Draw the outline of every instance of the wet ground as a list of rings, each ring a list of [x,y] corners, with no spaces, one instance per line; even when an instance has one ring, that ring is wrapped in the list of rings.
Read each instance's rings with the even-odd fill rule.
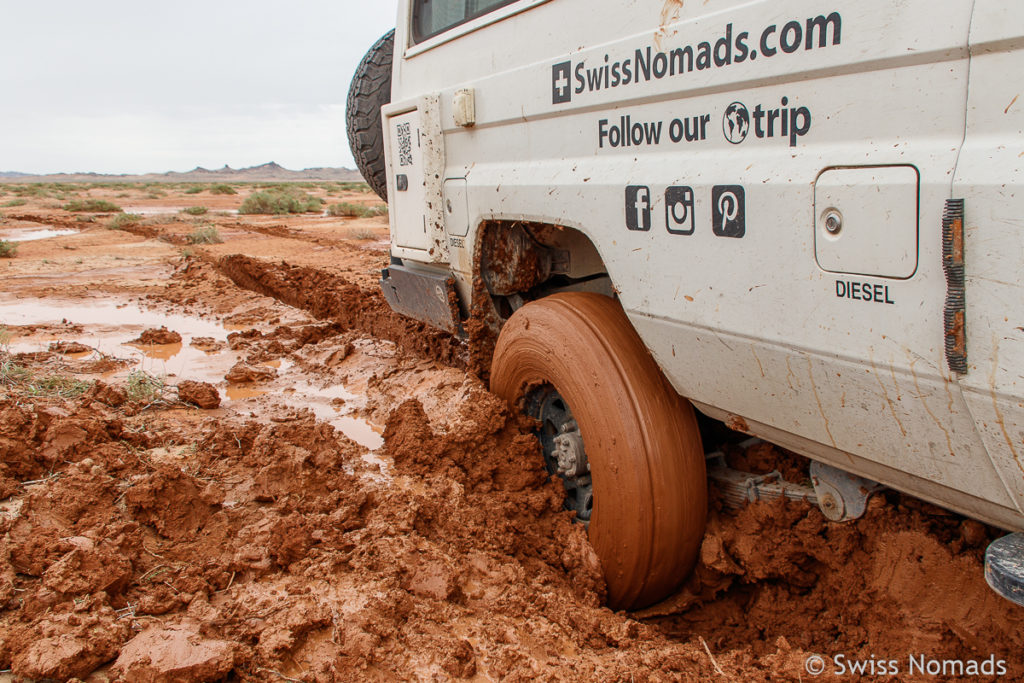
[[[387,218],[241,216],[234,213],[251,187],[226,196],[175,188],[71,186],[0,211],[0,239],[20,239],[15,257],[0,261],[0,670],[14,679],[331,681],[366,680],[811,680],[807,659],[821,655],[828,679],[901,680],[973,680],[972,661],[982,680],[1021,680],[1024,612],[990,592],[981,574],[984,548],[1000,532],[889,491],[873,498],[864,520],[837,526],[806,503],[764,503],[727,511],[713,487],[709,526],[695,575],[679,594],[639,614],[615,613],[602,606],[603,578],[584,531],[561,509],[559,484],[548,481],[529,429],[468,372],[464,346],[390,312],[375,286],[387,258]],[[58,207],[75,194],[119,202],[143,218],[111,230],[111,214],[70,213]],[[763,444],[730,455],[732,463],[755,471],[802,461]],[[335,202],[375,203],[371,196],[326,185],[305,190]],[[189,234],[212,225],[224,242],[190,245]],[[187,206],[206,206],[211,213],[194,217],[180,212]],[[990,661],[1008,669],[1004,676],[986,675]],[[0,186],[0,206],[17,194]]]

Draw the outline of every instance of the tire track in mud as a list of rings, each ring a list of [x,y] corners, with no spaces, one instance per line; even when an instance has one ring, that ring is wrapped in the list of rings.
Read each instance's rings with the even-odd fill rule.
[[[347,328],[359,330],[378,338],[394,342],[404,351],[462,369],[467,369],[468,351],[465,345],[452,335],[435,331],[425,324],[405,317],[392,311],[381,293],[365,290],[341,277],[310,267],[268,262],[239,254],[219,258],[213,266],[240,287],[275,299],[290,306],[304,310],[317,318],[335,321]]]

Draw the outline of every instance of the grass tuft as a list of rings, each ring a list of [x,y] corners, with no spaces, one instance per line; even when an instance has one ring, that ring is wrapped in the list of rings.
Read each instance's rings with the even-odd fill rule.
[[[127,395],[130,400],[143,403],[151,403],[161,398],[165,388],[165,383],[162,379],[149,374],[141,370],[134,370],[128,374],[126,389]]]
[[[184,194],[197,194],[202,192],[203,188],[200,186],[193,186],[184,190]]]
[[[341,217],[362,218],[379,216],[387,214],[387,206],[382,206],[370,207],[360,204],[356,204],[348,202],[343,202],[330,205],[327,210],[328,215],[334,217]]]
[[[4,353],[0,355],[0,385],[8,387],[14,387],[22,385],[31,378],[32,374],[28,369],[16,363],[8,354]]]
[[[350,229],[347,233],[348,239],[359,240],[374,239],[376,236],[373,230],[367,227],[362,227],[360,228],[356,228]]]
[[[204,215],[208,212],[208,208],[203,206],[193,206],[185,208],[181,212],[189,215],[196,216]]]
[[[113,230],[120,230],[128,227],[137,225],[142,222],[143,216],[137,214],[125,213],[121,213],[114,216],[106,225],[107,228]]]
[[[108,213],[120,212],[123,210],[119,206],[106,200],[89,198],[74,200],[65,204],[62,208],[67,211],[74,212],[85,212]]]
[[[296,188],[283,186],[278,186],[270,189],[252,194],[243,201],[239,213],[244,214],[270,214],[274,215],[293,214],[320,211],[324,201]]]
[[[235,195],[238,193],[234,188],[227,184],[221,183],[212,186],[209,190],[210,194],[221,195]]]
[[[217,244],[224,242],[218,230],[215,226],[204,226],[196,229],[188,235],[188,241],[192,244]]]
[[[62,375],[43,375],[34,373],[11,358],[7,350],[10,334],[0,327],[0,334],[7,335],[7,341],[0,344],[0,387],[19,395],[30,397],[49,397],[76,398],[89,389],[93,383]]]
[[[18,244],[7,240],[0,240],[0,258],[12,258],[16,255]]]
[[[21,198],[17,198],[8,201],[1,205],[5,208],[11,208],[16,207],[23,206],[27,204],[27,200]]]

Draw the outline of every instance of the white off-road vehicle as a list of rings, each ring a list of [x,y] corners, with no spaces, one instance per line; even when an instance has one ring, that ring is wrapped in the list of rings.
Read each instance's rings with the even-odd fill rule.
[[[491,389],[534,417],[550,470],[564,479],[568,504],[584,522],[604,566],[611,606],[636,607],[656,601],[680,584],[694,563],[705,521],[706,462],[694,410],[811,458],[815,499],[832,520],[856,518],[876,481],[1009,531],[1024,529],[1024,5],[1003,0],[773,1],[400,0],[396,30],[373,47],[355,76],[349,100],[349,135],[360,169],[389,205],[393,259],[381,282],[393,309],[485,345],[492,334]],[[1024,604],[1021,535],[1012,533],[990,546],[986,571],[993,588]]]

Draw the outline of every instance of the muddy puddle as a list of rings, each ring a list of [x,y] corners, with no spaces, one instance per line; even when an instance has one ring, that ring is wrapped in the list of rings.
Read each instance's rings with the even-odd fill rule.
[[[145,216],[156,216],[180,213],[190,208],[190,205],[162,205],[160,206],[124,206],[122,210],[126,213]],[[236,209],[209,209],[209,214],[223,214],[236,215],[240,212]]]
[[[309,409],[316,415],[371,452],[383,446],[382,429],[359,417],[357,412],[366,405],[366,398],[339,384],[321,385],[287,359],[276,359],[254,364],[272,371],[273,377],[263,381],[230,382],[225,377],[236,364],[245,360],[242,353],[229,347],[229,335],[248,326],[213,321],[195,316],[146,309],[133,304],[102,301],[24,300],[0,297],[0,328],[6,328],[7,345],[11,353],[33,353],[59,350],[58,342],[75,342],[89,348],[63,353],[65,357],[78,360],[104,356],[128,361],[94,374],[107,382],[124,380],[132,372],[141,370],[173,386],[184,380],[207,382],[218,388],[226,406],[257,413],[262,406],[275,402]],[[162,343],[144,342],[143,332],[162,329],[180,340]]]
[[[0,231],[0,239],[12,242],[26,242],[46,239],[63,236],[78,234],[79,231],[71,229],[58,229],[51,226],[40,226],[38,227],[11,229]]]

